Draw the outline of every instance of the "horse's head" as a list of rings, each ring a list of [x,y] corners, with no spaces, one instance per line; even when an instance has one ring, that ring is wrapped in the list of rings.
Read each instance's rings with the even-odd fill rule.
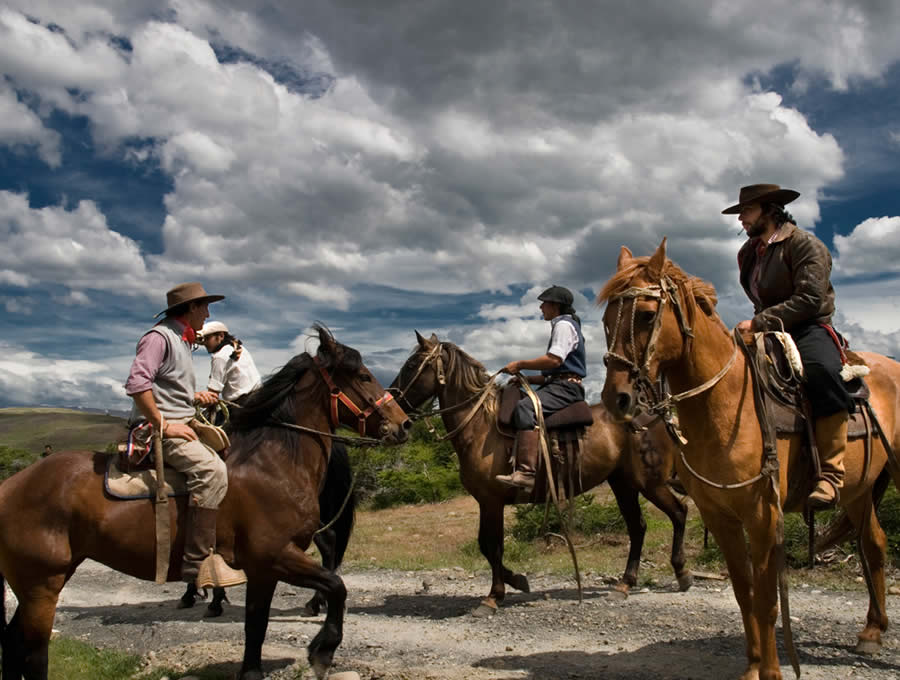
[[[428,340],[416,331],[418,345],[406,361],[389,389],[394,393],[399,404],[407,411],[416,411],[436,397],[445,380],[444,368],[448,361],[447,351],[434,333]]]
[[[696,304],[710,306],[705,312],[714,314],[715,295],[706,291],[695,301],[693,286],[695,281],[712,290],[711,286],[687,276],[666,257],[666,238],[651,257],[633,257],[629,249],[623,246],[618,259],[616,273],[605,286],[598,297],[598,302],[608,301],[603,319],[608,351],[604,359],[607,367],[602,400],[613,416],[622,420],[630,420],[658,401],[657,385],[663,370],[686,355],[692,340]]]
[[[363,363],[359,352],[336,341],[326,329],[318,327],[320,343],[314,361],[322,378],[329,387],[331,398],[330,408],[332,425],[342,424],[357,430],[362,435],[387,439],[399,443],[407,440],[407,431],[412,425],[406,414]]]

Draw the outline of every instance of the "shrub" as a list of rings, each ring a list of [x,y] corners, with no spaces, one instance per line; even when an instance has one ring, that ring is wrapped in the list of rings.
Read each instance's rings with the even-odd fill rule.
[[[34,462],[39,456],[36,454],[25,451],[4,446],[0,446],[0,480],[6,479]]]
[[[356,481],[356,490],[360,501],[378,509],[404,504],[437,502],[461,494],[463,489],[459,476],[458,460],[450,442],[438,440],[445,431],[441,422],[435,421],[435,432],[430,432],[425,422],[417,421],[410,432],[410,438],[403,446],[394,447],[349,448],[350,458]]]
[[[594,494],[583,494],[575,498],[574,514],[570,520],[570,527],[581,534],[590,535],[601,533],[623,534],[627,532],[625,521],[614,501],[604,504],[594,504]],[[515,506],[515,521],[511,529],[512,535],[520,541],[530,541],[541,536],[541,530],[544,520],[545,504]],[[547,519],[545,531],[561,533],[560,517],[555,508],[551,507]]]

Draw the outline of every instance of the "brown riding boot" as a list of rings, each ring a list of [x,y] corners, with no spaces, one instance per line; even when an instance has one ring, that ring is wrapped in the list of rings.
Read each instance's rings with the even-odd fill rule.
[[[189,505],[187,519],[182,572],[182,580],[191,583],[196,582],[197,588],[216,587],[224,587],[241,584],[248,580],[242,570],[235,570],[228,566],[222,557],[214,552],[216,543],[216,519],[218,510],[214,508],[205,508]]]
[[[820,418],[815,423],[815,437],[821,463],[822,479],[818,480],[815,488],[808,498],[809,506],[816,508],[825,508],[835,505],[839,499],[839,490],[843,487],[844,469],[843,459],[847,443],[847,435],[849,415],[846,411],[841,411],[832,415]]]
[[[534,487],[535,473],[541,434],[540,429],[518,430],[516,441],[516,451],[514,471],[512,475],[498,475],[494,478],[503,484],[531,491]]]

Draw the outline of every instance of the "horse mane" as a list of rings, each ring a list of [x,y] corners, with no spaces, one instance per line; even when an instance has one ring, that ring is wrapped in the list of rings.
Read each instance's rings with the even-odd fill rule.
[[[323,380],[317,380],[311,389],[302,393],[296,390],[296,386],[310,369],[316,370],[314,359],[308,352],[295,356],[274,374],[266,378],[262,385],[250,393],[241,407],[234,409],[229,422],[229,433],[235,436],[235,454],[240,458],[246,458],[265,441],[275,439],[288,451],[298,451],[301,433],[291,429],[272,425],[273,420],[294,424],[297,401],[315,400],[328,389]],[[332,375],[339,372],[358,372],[362,364],[361,356],[357,350],[335,342],[338,351],[334,355],[320,351],[317,355],[320,365]],[[323,327],[316,325],[313,329],[331,334]]]
[[[453,343],[443,341],[442,346],[448,350],[448,364],[445,368],[445,375],[448,386],[455,388],[469,395],[473,395],[482,391],[490,379],[490,375],[482,364]],[[495,416],[497,403],[498,386],[494,385],[491,393],[485,401],[484,406],[489,416]]]
[[[716,312],[717,296],[714,286],[701,278],[687,274],[673,261],[666,259],[663,272],[677,287],[682,298],[687,304],[689,317],[688,321],[692,327],[697,307],[728,334],[729,330]],[[659,283],[660,277],[651,275],[647,272],[650,256],[633,257],[633,259],[614,274],[601,290],[596,299],[597,305],[602,304],[622,294],[632,286],[632,282],[638,275],[643,274],[652,282]]]

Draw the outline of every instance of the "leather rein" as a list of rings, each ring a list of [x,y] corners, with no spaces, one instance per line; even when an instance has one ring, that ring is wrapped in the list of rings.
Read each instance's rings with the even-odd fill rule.
[[[381,407],[395,398],[387,390],[382,397],[372,403],[369,407],[364,410],[358,407],[334,382],[331,376],[320,362],[316,356],[312,358],[330,391],[331,402],[330,415],[330,423],[335,429],[341,425],[339,418],[339,403],[343,403],[358,419],[357,430],[360,436],[365,436],[367,419],[376,411],[383,419],[387,419]]]
[[[658,390],[650,376],[650,364],[656,352],[656,344],[660,332],[666,304],[671,304],[685,342],[684,352],[689,352],[694,338],[693,331],[689,324],[677,286],[668,276],[662,276],[660,284],[643,287],[632,287],[609,299],[609,304],[618,303],[616,321],[607,347],[615,347],[623,321],[624,302],[628,299],[649,298],[659,300],[653,321],[650,336],[640,364],[635,361],[613,351],[607,351],[603,358],[606,365],[612,360],[625,364],[629,370],[630,380],[636,395],[638,412],[644,411],[662,419],[670,436],[683,446],[688,441],[680,431],[673,408],[678,402],[691,398],[711,389],[728,373],[736,361],[738,349],[732,337],[733,352],[727,362],[712,378],[693,388],[673,395],[669,393],[664,380],[660,380]],[[629,324],[631,355],[637,360],[638,354],[635,331],[636,306],[633,302]],[[630,420],[629,427],[636,432],[647,429]]]

